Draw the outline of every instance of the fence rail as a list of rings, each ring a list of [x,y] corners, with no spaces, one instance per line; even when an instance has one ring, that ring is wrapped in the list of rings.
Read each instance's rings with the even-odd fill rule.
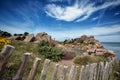
[[[48,80],[109,80],[112,73],[113,65],[117,64],[118,62],[117,58],[115,57],[113,58],[107,62],[94,63],[85,65],[82,65],[81,67],[73,65],[72,64],[69,70],[68,67],[68,66],[63,65],[63,69],[61,75],[56,75],[58,74],[59,66],[60,66],[59,64],[55,64],[53,72],[52,73],[51,71],[52,75],[51,79]],[[13,50],[14,50],[14,47],[10,45],[5,45],[3,49],[0,54],[0,71],[2,71],[5,67],[11,55]],[[32,54],[28,53],[24,53],[23,58],[21,60],[18,70],[17,69],[16,74],[12,79],[13,80],[22,80],[23,76],[26,66],[29,61],[30,55]],[[41,59],[39,58],[35,58],[35,60],[28,76],[28,79],[26,80],[34,80],[37,70],[39,63],[40,65]],[[39,80],[45,80],[47,75],[48,69],[50,65],[51,60],[46,59],[44,63],[43,67]],[[57,78],[58,76],[59,78],[59,79]]]

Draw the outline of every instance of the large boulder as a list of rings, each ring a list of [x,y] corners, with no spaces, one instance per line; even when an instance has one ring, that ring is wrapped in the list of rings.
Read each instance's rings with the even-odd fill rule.
[[[19,40],[23,41],[24,40],[26,36],[11,36],[13,37],[9,37],[8,39],[15,40]]]
[[[47,41],[51,41],[51,36],[44,32],[40,32],[42,33],[38,33],[35,38],[37,43],[38,42],[39,42],[43,40]]]
[[[115,57],[115,55],[114,51],[110,50],[106,50],[105,55],[107,57]]]
[[[34,34],[30,34],[27,36],[26,37],[24,40],[26,42],[30,42],[34,41],[35,37],[34,39]]]

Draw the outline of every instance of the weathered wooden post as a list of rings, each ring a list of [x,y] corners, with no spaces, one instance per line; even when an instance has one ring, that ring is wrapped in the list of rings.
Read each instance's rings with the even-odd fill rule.
[[[83,73],[85,66],[82,66],[80,70],[80,73],[79,80],[83,80],[83,76],[82,78],[83,74]]]
[[[52,79],[50,80],[57,80],[57,76],[59,64],[55,64],[54,73],[53,71]]]
[[[88,71],[89,65],[86,65],[84,71],[83,80],[87,80],[88,76],[87,73],[88,75]]]
[[[96,80],[97,70],[97,63],[94,63],[94,67],[93,72],[94,70],[93,76],[93,80]]]
[[[72,65],[69,73],[68,80],[73,80],[73,79],[75,75],[74,76],[75,72],[75,67],[76,66]]]
[[[103,74],[104,62],[100,62],[99,66],[100,65],[99,71],[100,69],[100,71],[99,74],[100,72],[99,80],[103,80],[102,79]]]
[[[66,80],[66,77],[68,66],[64,66],[63,69],[63,71],[61,75],[61,79],[59,80]]]
[[[10,57],[12,53],[15,48],[16,47],[14,47],[10,45],[5,45],[1,52],[0,53],[0,71],[3,69],[9,60]]]
[[[77,66],[75,67],[75,71],[74,75],[73,80],[77,80],[77,77],[79,66]]]
[[[19,67],[15,76],[12,80],[22,80],[23,75],[27,64],[31,53],[25,53],[22,59]]]
[[[50,63],[50,60],[46,59],[44,64],[43,69],[41,73],[40,80],[45,80],[46,78],[46,74],[47,74]]]
[[[35,60],[32,68],[28,77],[28,80],[34,80],[38,66],[41,60],[40,58],[35,58]]]

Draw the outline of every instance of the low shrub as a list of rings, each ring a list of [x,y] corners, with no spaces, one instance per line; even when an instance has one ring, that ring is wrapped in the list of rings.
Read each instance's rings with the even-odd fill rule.
[[[38,52],[43,55],[46,57],[44,58],[47,58],[53,61],[57,61],[61,60],[64,55],[64,52],[62,50],[52,46],[48,41],[43,41],[45,40],[42,41],[39,43],[37,49],[38,47]]]
[[[0,52],[4,46],[4,45],[12,43],[11,42],[11,41],[5,38],[0,38]]]
[[[76,57],[76,53],[74,52],[69,52],[71,51],[67,52],[66,53],[62,58],[62,59],[67,60],[74,59],[72,58]]]
[[[100,56],[96,57],[98,56],[93,56],[87,55],[89,56],[78,56],[74,59],[74,63],[80,65],[85,65],[89,63],[98,63],[102,61],[103,62],[108,61],[108,59],[104,57],[98,57]]]
[[[77,64],[81,65],[85,65],[89,63],[93,63],[94,62],[91,56],[78,56],[74,59],[74,63]]]

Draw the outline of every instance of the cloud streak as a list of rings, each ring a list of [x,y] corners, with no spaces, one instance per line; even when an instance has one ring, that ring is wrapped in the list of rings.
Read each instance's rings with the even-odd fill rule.
[[[52,37],[57,39],[58,40],[63,40],[67,38],[68,39],[79,37],[84,34],[87,35],[92,35],[97,36],[110,34],[120,32],[120,25],[111,25],[111,26],[97,27],[86,29],[72,29],[68,31],[62,31],[62,34],[61,31],[54,31],[50,32],[52,31],[47,31],[51,36],[52,34]],[[120,39],[120,36],[119,37]]]
[[[46,5],[45,9],[45,13],[49,16],[58,20],[68,21],[72,21],[76,20],[74,21],[79,22],[86,20],[87,19],[95,12],[109,7],[114,6],[120,5],[120,1],[118,0],[117,1],[113,1],[109,2],[111,1],[107,2],[103,2],[105,3],[99,6],[95,6],[95,3],[90,3],[87,1],[82,2],[76,1],[76,3],[72,6],[63,6],[65,7],[55,4],[50,4]]]

